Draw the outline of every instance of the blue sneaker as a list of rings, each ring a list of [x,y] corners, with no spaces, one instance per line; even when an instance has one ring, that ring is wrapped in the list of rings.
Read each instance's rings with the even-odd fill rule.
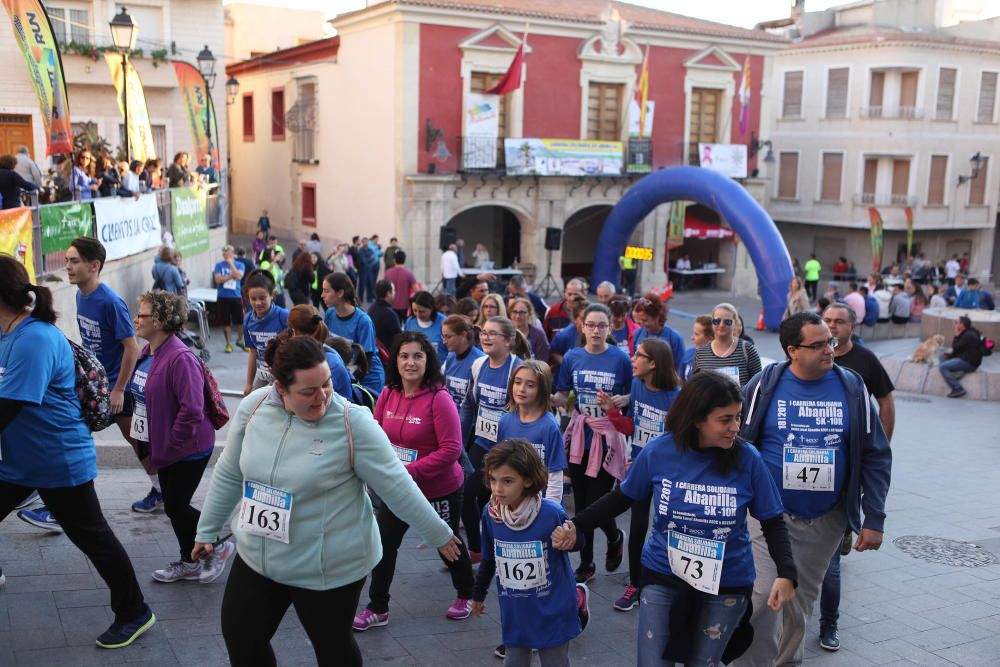
[[[121,648],[127,646],[154,625],[156,618],[150,607],[146,604],[144,612],[134,620],[124,623],[115,622],[101,635],[96,640],[97,645],[106,649]]]
[[[24,521],[39,528],[50,531],[57,532],[62,532],[62,528],[47,507],[43,506],[36,509],[24,509],[17,512],[17,516]]]
[[[131,507],[133,511],[143,513],[151,513],[163,505],[163,496],[161,492],[152,487],[149,492],[142,500],[134,502]]]

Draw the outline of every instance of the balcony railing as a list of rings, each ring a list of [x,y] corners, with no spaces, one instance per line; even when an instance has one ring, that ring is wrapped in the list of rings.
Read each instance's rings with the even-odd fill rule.
[[[921,120],[924,116],[924,111],[921,107],[909,106],[861,106],[860,113],[863,118],[876,119],[909,120]]]
[[[507,167],[503,137],[465,135],[457,138],[458,156],[458,171],[468,173],[506,173]],[[622,174],[643,174],[652,172],[652,150],[650,138],[630,138],[624,145]],[[438,170],[448,166],[446,160]]]
[[[877,193],[863,193],[854,194],[854,201],[855,205],[872,206],[895,207],[909,207],[916,206],[918,202],[918,197],[905,194]]]

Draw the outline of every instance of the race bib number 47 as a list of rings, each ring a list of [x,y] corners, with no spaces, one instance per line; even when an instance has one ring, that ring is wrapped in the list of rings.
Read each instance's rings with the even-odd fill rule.
[[[835,464],[836,450],[824,448],[808,448],[785,446],[783,450],[783,488],[790,490],[819,491],[833,491],[835,484]]]
[[[668,531],[668,560],[673,574],[697,590],[714,595],[718,594],[721,578],[725,547],[725,542],[686,535],[675,531]]]
[[[285,544],[289,544],[289,522],[293,496],[287,492],[252,480],[245,480],[244,494],[238,520],[238,528],[247,533],[278,541]]]
[[[497,573],[501,586],[508,589],[519,590],[529,590],[543,587],[548,583],[545,562],[544,548],[541,541],[521,542],[511,542],[495,540],[495,554]]]

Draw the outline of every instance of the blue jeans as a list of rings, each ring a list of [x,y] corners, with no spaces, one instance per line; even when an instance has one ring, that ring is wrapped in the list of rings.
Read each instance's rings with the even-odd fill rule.
[[[456,286],[457,278],[442,278],[442,292],[447,294],[456,295]]]
[[[822,583],[820,602],[820,629],[836,629],[839,618],[839,606],[841,597],[840,576],[840,564],[841,556],[839,547],[834,553]]]
[[[746,595],[721,595],[703,597],[698,624],[703,630],[692,642],[691,652],[687,665],[721,664],[721,658],[728,642],[745,612],[749,601]],[[660,667],[670,664],[661,657],[669,638],[668,634],[670,608],[677,591],[669,587],[660,585],[648,585],[642,588],[638,628],[637,667]]]
[[[370,266],[363,266],[358,271],[358,298],[359,304],[363,305],[368,301],[374,300],[374,276]]]
[[[957,358],[940,361],[939,370],[945,381],[954,392],[964,389],[958,379],[954,375],[956,372],[967,373],[975,372],[975,368],[965,360]]]

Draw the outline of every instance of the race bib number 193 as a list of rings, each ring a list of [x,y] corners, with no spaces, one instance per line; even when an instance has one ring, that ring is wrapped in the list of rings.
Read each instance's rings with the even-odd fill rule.
[[[499,421],[502,415],[504,414],[502,410],[488,408],[480,405],[478,412],[475,428],[475,435],[493,442],[497,442]]]
[[[293,496],[287,492],[252,480],[245,480],[244,492],[238,522],[239,529],[247,533],[278,541],[285,544],[289,544],[289,522]]]

